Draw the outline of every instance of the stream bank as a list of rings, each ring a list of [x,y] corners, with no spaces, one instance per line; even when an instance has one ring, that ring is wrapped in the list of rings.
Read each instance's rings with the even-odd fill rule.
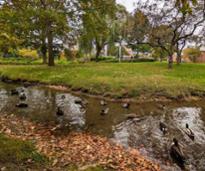
[[[140,155],[140,154],[137,150],[133,149],[126,150],[121,146],[111,142],[106,138],[100,136],[83,133],[75,133],[73,132],[63,136],[58,134],[58,131],[62,131],[51,125],[42,124],[36,123],[31,122],[25,119],[19,118],[14,115],[4,115],[0,114],[0,132],[5,134],[10,137],[28,141],[33,142],[36,146],[38,152],[43,154],[49,158],[52,162],[52,166],[57,170],[67,170],[68,166],[72,165],[76,165],[80,167],[87,168],[82,166],[90,166],[95,165],[104,167],[105,169],[112,170],[110,169],[117,170],[125,171],[132,170],[138,170],[142,171],[146,170],[159,171],[160,167],[152,162],[149,161]]]
[[[134,97],[127,92],[124,93],[120,95],[110,93],[106,93],[96,92],[82,87],[76,88],[72,88],[72,86],[71,85],[61,84],[53,84],[47,83],[40,81],[35,81],[24,79],[19,78],[15,79],[15,78],[12,79],[7,76],[0,76],[0,80],[5,83],[12,84],[21,84],[21,85],[26,87],[33,86],[44,86],[48,88],[53,89],[58,91],[69,92],[78,96],[85,96],[93,98],[104,99],[108,101],[123,102],[133,102],[137,103],[156,102],[170,102],[177,101],[181,102],[186,101],[193,101],[204,100],[205,98],[205,91],[197,90],[191,90],[185,94],[181,94],[176,96],[173,96],[161,90],[162,91],[158,91],[151,93],[147,93],[146,90],[139,95],[138,95]]]
[[[17,117],[26,119],[41,125],[46,125],[52,129],[56,127],[61,128],[58,132],[58,136],[63,138],[73,133],[78,133],[78,135],[87,135],[85,139],[92,135],[96,135],[100,137],[107,137],[107,140],[114,142],[121,145],[127,149],[131,148],[138,149],[139,152],[149,160],[159,164],[162,170],[173,170],[177,171],[181,169],[173,163],[169,155],[170,146],[173,138],[177,138],[183,144],[184,150],[187,156],[187,163],[190,170],[195,171],[203,170],[205,161],[205,157],[203,152],[205,148],[205,132],[204,128],[205,122],[205,104],[203,100],[199,101],[188,101],[154,102],[140,103],[130,102],[129,108],[123,108],[124,104],[120,101],[105,101],[105,105],[102,105],[101,99],[80,95],[75,95],[63,90],[60,91],[43,86],[32,86],[20,84],[16,84],[0,83],[0,113],[4,114],[13,114]],[[27,104],[27,108],[17,108],[16,106],[21,100],[18,95],[11,95],[11,90],[23,91],[27,98],[23,102]],[[195,134],[195,141],[190,140],[184,132],[186,123],[188,123]],[[159,121],[166,123],[168,130],[168,134],[164,135],[159,128]],[[56,116],[56,111],[59,106],[65,114],[62,116]],[[107,113],[102,115],[102,111],[106,109]],[[78,103],[82,101],[82,105]]]
[[[203,64],[182,64],[179,66],[175,66],[173,70],[168,70],[165,63],[119,63],[91,63],[93,62],[83,64],[71,63],[67,65],[58,65],[54,67],[48,67],[44,65],[0,65],[0,76],[9,78],[15,80],[19,80],[39,82],[44,84],[64,86],[70,90],[80,92],[91,95],[102,97],[102,96],[111,99],[133,99],[144,102],[154,100],[154,101],[173,100],[183,101],[185,99],[199,98],[204,100],[205,90],[205,68]]]

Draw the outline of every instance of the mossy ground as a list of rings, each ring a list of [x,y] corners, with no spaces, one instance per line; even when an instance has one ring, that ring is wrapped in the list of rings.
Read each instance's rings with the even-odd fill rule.
[[[34,169],[42,168],[46,167],[48,161],[46,157],[38,153],[34,147],[34,145],[29,142],[19,140],[11,138],[8,137],[2,134],[0,134],[0,164],[1,168],[4,167],[5,167],[9,170],[16,168],[16,169],[20,169],[25,170],[23,169],[30,168]]]
[[[18,140],[13,138],[10,138],[2,134],[0,134],[0,169],[4,168],[7,170],[16,170],[14,169],[21,170],[25,170],[29,169],[38,170],[42,170],[45,168],[51,168],[51,166],[47,158],[37,152],[33,144],[30,143],[30,142]],[[97,166],[92,166],[85,169],[83,170],[85,171],[106,171],[102,168]],[[77,171],[79,170],[77,166],[70,166],[65,170],[72,171]]]

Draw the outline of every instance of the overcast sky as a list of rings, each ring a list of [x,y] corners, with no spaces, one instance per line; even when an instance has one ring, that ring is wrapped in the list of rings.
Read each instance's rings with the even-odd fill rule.
[[[127,10],[130,12],[131,12],[135,9],[134,4],[135,1],[136,3],[136,0],[117,0],[117,3],[124,4],[122,5],[126,6]]]

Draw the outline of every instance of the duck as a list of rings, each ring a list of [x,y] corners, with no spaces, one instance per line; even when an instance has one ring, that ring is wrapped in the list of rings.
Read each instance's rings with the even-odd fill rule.
[[[11,92],[11,95],[19,95],[19,91],[17,89],[13,89],[9,92]]]
[[[61,99],[65,99],[66,97],[67,96],[63,95],[62,94]]]
[[[23,93],[20,93],[19,98],[21,100],[26,100],[26,98],[27,98],[25,93],[21,92]]]
[[[189,127],[188,123],[186,123],[186,128],[185,132],[188,136],[190,139],[194,141],[195,137],[194,133],[193,132]]]
[[[134,119],[138,117],[137,114],[133,113],[129,114],[127,114],[126,117],[129,121],[130,118],[130,120]]]
[[[64,114],[63,109],[62,111],[61,107],[57,107],[56,115],[59,116],[63,116]]]
[[[24,103],[23,103],[16,104],[16,107],[21,108],[27,108],[28,106],[28,104]]]
[[[126,103],[122,104],[122,107],[128,109],[130,107],[130,103]]]
[[[27,88],[30,86],[32,86],[32,83],[28,82],[24,82],[23,85],[26,89]]]
[[[83,102],[82,99],[75,99],[74,103],[77,104],[82,105]]]
[[[109,110],[109,108],[104,108],[106,109],[102,109],[100,113],[101,115],[105,115],[108,114]]]
[[[107,102],[105,100],[101,100],[100,103],[102,106],[106,106],[107,104]]]
[[[185,164],[186,160],[185,156],[177,139],[175,138],[173,138],[173,144],[171,146],[170,151],[170,155],[174,162],[176,162],[181,168],[185,168]]]
[[[164,133],[162,134],[166,134],[168,130],[167,125],[165,123],[161,122],[160,121],[159,126],[160,130]]]
[[[25,92],[25,90],[22,86],[20,89],[19,87],[19,93],[21,93]]]
[[[163,104],[159,104],[157,105],[158,109],[163,110],[167,109],[165,108],[167,107]]]

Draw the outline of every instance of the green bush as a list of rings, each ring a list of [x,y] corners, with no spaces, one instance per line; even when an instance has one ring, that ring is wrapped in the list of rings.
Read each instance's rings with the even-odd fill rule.
[[[39,57],[37,50],[27,49],[23,48],[25,49],[20,49],[19,52],[19,56],[23,57],[23,58],[38,59]]]
[[[157,60],[153,58],[138,58],[133,60],[135,61],[133,62],[155,62]]]
[[[114,56],[101,56],[98,58],[98,62],[118,62],[118,59]],[[94,56],[92,59],[91,57],[91,61],[95,61],[96,60]]]

